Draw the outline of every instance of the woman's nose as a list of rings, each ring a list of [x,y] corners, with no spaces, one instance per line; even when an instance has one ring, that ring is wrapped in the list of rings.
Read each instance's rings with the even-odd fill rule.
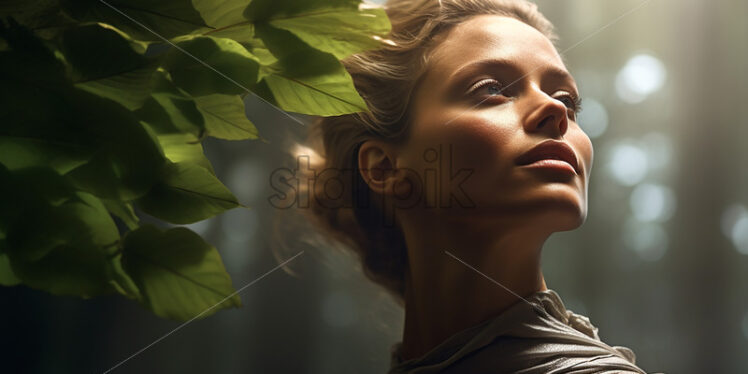
[[[568,128],[568,119],[567,115],[568,109],[564,103],[550,96],[541,90],[537,89],[531,89],[532,93],[527,97],[528,105],[531,111],[529,115],[524,122],[526,132],[543,132],[553,138],[560,138],[565,134]]]

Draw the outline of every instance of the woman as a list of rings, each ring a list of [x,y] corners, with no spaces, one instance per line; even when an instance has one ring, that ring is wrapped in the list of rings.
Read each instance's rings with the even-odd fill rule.
[[[540,268],[541,248],[551,233],[576,229],[586,218],[588,181],[593,159],[592,143],[576,122],[580,102],[577,87],[553,44],[556,39],[551,23],[526,0],[390,0],[385,6],[392,23],[392,34],[382,48],[351,56],[343,61],[371,112],[319,119],[310,132],[311,155],[308,148],[296,155],[313,156],[312,171],[317,170],[310,210],[315,220],[360,255],[366,275],[389,290],[405,307],[405,324],[402,342],[393,347],[391,373],[511,373],[541,373],[644,372],[635,365],[633,351],[623,347],[613,347],[601,342],[590,320],[565,309],[557,293],[547,288]]]

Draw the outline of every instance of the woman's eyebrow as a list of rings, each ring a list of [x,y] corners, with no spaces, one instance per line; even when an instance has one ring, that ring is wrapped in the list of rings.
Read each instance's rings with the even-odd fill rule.
[[[522,72],[515,63],[508,59],[496,58],[491,58],[477,61],[461,66],[449,77],[447,81],[450,86],[476,73],[488,70],[508,70],[519,75],[523,78],[536,70]],[[566,69],[553,65],[549,65],[542,68],[542,73],[548,76],[552,80],[567,83],[575,88],[577,83]]]

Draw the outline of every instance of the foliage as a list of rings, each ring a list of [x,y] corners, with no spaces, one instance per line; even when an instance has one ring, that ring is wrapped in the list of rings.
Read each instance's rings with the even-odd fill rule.
[[[0,118],[0,285],[22,284],[55,294],[89,297],[116,292],[132,299],[162,317],[183,320],[209,315],[222,308],[241,305],[217,250],[186,227],[163,229],[139,223],[144,213],[169,224],[190,224],[242,205],[217,178],[199,143],[207,136],[230,140],[258,139],[259,134],[245,113],[243,97],[251,91],[282,109],[305,114],[328,116],[368,110],[339,60],[350,54],[377,47],[391,27],[382,9],[361,6],[360,0],[107,0],[11,0],[0,3]]]

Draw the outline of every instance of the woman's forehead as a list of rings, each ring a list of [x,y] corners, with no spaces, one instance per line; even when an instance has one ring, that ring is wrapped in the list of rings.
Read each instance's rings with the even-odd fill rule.
[[[447,74],[463,66],[482,60],[501,60],[514,61],[518,65],[531,65],[531,69],[537,67],[548,67],[566,70],[562,60],[551,41],[536,29],[515,18],[496,15],[480,15],[472,18],[456,26],[445,34],[432,52],[429,61],[429,70],[439,72],[440,75]]]

